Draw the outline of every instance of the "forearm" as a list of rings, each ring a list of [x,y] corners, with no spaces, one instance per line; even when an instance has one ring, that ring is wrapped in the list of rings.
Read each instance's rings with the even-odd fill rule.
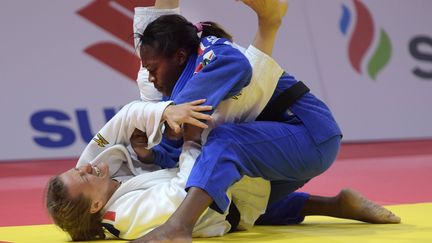
[[[253,46],[270,56],[272,56],[272,52],[273,50],[276,37],[278,31],[280,26],[280,23],[275,23],[269,22],[264,19],[259,19],[258,22],[258,30],[255,36],[255,38],[253,42]]]
[[[154,164],[155,162],[155,157],[154,153],[152,149],[145,151],[145,154],[140,153],[136,152],[140,150],[135,151],[137,155],[138,160],[143,163],[146,164]]]
[[[258,49],[270,56],[272,55],[273,48],[276,35],[282,23],[282,20],[286,13],[288,8],[287,0],[268,0],[264,1],[260,0],[240,0],[249,7],[256,13],[258,20],[258,28],[253,45]]]

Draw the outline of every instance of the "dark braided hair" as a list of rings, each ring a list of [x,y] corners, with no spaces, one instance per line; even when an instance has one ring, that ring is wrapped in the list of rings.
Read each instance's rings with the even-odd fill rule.
[[[200,38],[198,35],[198,31],[194,24],[193,24],[180,15],[174,14],[166,15],[161,16],[149,24],[144,31],[142,35],[138,34],[140,41],[140,45],[143,46],[147,45],[151,47],[155,50],[162,56],[167,57],[173,56],[177,50],[184,49],[187,53],[189,55],[197,51],[200,43]],[[232,36],[217,24],[213,22],[208,21],[206,22],[202,22],[203,28],[201,37],[214,36],[221,38],[225,38],[232,41]]]

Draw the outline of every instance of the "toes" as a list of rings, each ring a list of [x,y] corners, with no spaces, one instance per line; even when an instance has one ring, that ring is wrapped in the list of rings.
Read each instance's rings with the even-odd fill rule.
[[[389,219],[387,220],[391,223],[399,223],[401,222],[401,218],[390,211],[389,211],[390,213],[387,218]]]

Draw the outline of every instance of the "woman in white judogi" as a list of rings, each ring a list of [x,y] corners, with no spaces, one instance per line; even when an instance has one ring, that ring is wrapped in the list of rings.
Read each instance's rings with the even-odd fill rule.
[[[147,173],[142,163],[133,160],[126,148],[129,144],[130,137],[136,128],[144,132],[148,139],[148,149],[160,142],[163,128],[163,113],[170,102],[151,103],[151,102],[136,101],[127,105],[106,124],[85,149],[77,164],[77,168],[66,173],[72,174],[78,172],[82,176],[80,169],[90,163],[93,167],[86,173],[94,176],[104,178],[109,176],[123,182],[120,186],[111,190],[112,194],[107,202],[99,201],[95,207],[95,213],[104,213],[102,222],[105,228],[118,237],[126,239],[133,239],[141,236],[165,222],[181,203],[186,195],[184,188],[186,181],[194,162],[200,151],[200,145],[192,142],[185,142],[179,164],[179,168],[159,170]],[[213,120],[204,134],[208,134],[208,130],[224,122],[250,121],[255,119],[267,103],[273,92],[277,82],[283,71],[281,67],[269,56],[251,45],[244,53],[253,67],[253,76],[250,84],[242,90],[242,95],[221,102],[213,114]],[[255,221],[265,210],[269,194],[269,183],[259,178],[245,178],[231,188],[232,198],[240,212],[241,217],[238,229],[245,229],[253,225]],[[201,217],[194,229],[193,236],[198,237],[220,236],[229,231],[231,226],[226,220],[226,216],[209,209]],[[150,22],[154,17],[172,11],[156,10],[149,8],[141,8],[136,10],[139,16],[134,19],[146,18]],[[145,70],[140,70],[139,81],[142,98],[150,97],[153,101],[158,98],[149,91],[149,87],[142,84],[145,77]],[[65,181],[65,175],[59,176]],[[104,166],[102,162],[106,163],[109,167]],[[57,223],[61,226],[65,224]]]

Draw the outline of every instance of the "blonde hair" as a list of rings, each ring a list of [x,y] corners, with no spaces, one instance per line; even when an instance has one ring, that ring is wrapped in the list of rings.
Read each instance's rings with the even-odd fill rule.
[[[73,241],[79,241],[101,239],[105,238],[104,230],[101,223],[102,217],[101,211],[94,214],[90,213],[91,202],[90,199],[86,198],[81,194],[73,199],[69,194],[68,189],[58,175],[50,179],[46,192],[46,207],[55,224],[70,235]]]

